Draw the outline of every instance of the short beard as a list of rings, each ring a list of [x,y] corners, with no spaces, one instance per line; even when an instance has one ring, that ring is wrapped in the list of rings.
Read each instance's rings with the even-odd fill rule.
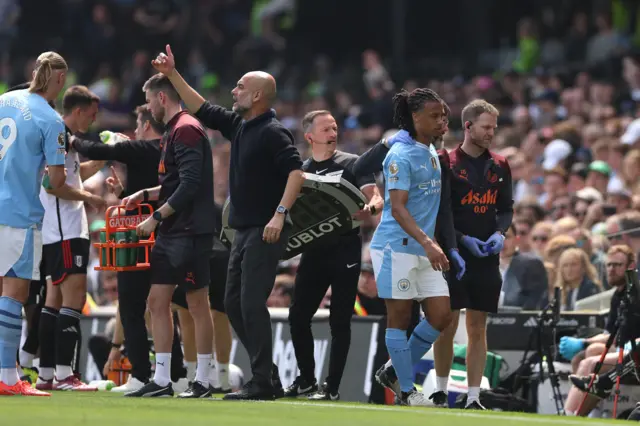
[[[240,105],[237,105],[231,109],[238,114],[243,117],[247,114],[250,109],[251,108],[246,108]]]

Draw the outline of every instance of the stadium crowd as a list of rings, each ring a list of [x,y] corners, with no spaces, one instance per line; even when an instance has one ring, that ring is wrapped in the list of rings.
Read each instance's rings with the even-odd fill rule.
[[[519,24],[517,54],[507,72],[463,78],[433,79],[422,75],[399,82],[374,50],[365,50],[361,57],[362,88],[336,87],[331,76],[338,71],[325,56],[317,57],[307,78],[279,78],[280,98],[275,108],[281,121],[293,131],[303,158],[308,157],[308,147],[301,135],[301,117],[311,109],[331,109],[339,124],[339,149],[359,154],[392,131],[391,95],[400,86],[408,90],[424,85],[438,92],[451,108],[450,131],[444,138],[444,148],[453,149],[460,141],[460,108],[472,98],[485,98],[500,109],[500,123],[492,149],[507,158],[513,174],[516,236],[508,236],[500,263],[504,272],[516,255],[534,258],[547,273],[527,276],[522,279],[543,280],[545,288],[563,287],[563,310],[573,310],[577,300],[608,289],[603,256],[610,245],[623,243],[640,253],[640,117],[640,55],[634,48],[634,36],[611,20],[617,16],[615,9],[589,15],[579,11],[568,18],[569,30],[561,33],[546,19],[523,19]],[[57,49],[66,56],[71,70],[68,84],[85,84],[101,98],[100,109],[89,138],[106,129],[131,135],[134,125],[133,108],[144,103],[141,85],[152,73],[150,59],[169,41],[185,53],[185,78],[206,97],[223,105],[229,104],[229,90],[240,70],[263,66],[278,76],[287,76],[285,54],[289,40],[275,29],[286,28],[293,1],[201,1],[198,16],[189,13],[182,2],[130,1],[84,2],[60,0],[64,5],[61,21],[43,27]],[[0,91],[28,79],[35,58],[26,56],[18,45],[30,46],[25,28],[39,20],[17,1],[0,2],[4,9],[0,45],[10,47],[0,61]],[[227,196],[229,144],[217,131],[207,130],[213,147],[216,201],[221,204]],[[364,250],[359,293],[360,308],[353,312],[382,313],[383,305],[377,299],[368,250]],[[115,273],[89,270],[89,289],[97,304],[108,305],[117,300]],[[283,308],[290,304],[297,259],[283,263],[268,305]],[[105,182],[110,173],[108,167],[84,183],[86,189],[107,199],[110,206],[120,201],[107,190]],[[94,243],[104,223],[104,212],[88,207]],[[548,298],[546,290],[516,302],[530,308],[542,308]],[[362,229],[365,249],[380,216],[374,216]],[[114,162],[118,176],[124,181],[127,170]],[[330,289],[321,306],[330,304]],[[97,265],[98,257],[94,251],[92,266]],[[215,46],[205,52],[203,44]],[[134,37],[138,43],[124,43]]]

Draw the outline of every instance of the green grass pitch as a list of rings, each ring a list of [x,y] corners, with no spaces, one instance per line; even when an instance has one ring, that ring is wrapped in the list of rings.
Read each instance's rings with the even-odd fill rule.
[[[554,425],[601,425],[622,424],[622,421],[495,412],[471,412],[462,410],[385,406],[349,403],[314,403],[303,400],[281,400],[273,402],[227,402],[219,399],[197,400],[180,400],[176,398],[156,398],[134,399],[106,392],[88,393],[55,392],[51,398],[13,396],[0,398],[0,425],[11,425],[18,422],[46,426],[171,426],[255,425],[276,426],[336,426],[340,425],[359,426],[391,425],[406,426],[412,425],[465,426],[498,426],[509,425],[530,426],[543,424]]]

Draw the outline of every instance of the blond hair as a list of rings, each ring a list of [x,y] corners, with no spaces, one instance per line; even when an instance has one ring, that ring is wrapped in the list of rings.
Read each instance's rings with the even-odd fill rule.
[[[30,93],[40,93],[45,92],[48,90],[51,79],[55,70],[68,70],[67,64],[63,57],[57,53],[52,51],[42,53],[37,59],[34,70],[34,76],[30,84],[29,89]]]
[[[566,250],[570,248],[576,248],[577,244],[576,240],[572,237],[567,235],[559,235],[554,237],[549,241],[545,247],[544,254],[544,260],[552,263],[556,265],[559,258],[562,253]]]
[[[556,221],[553,225],[552,232],[552,236],[567,235],[571,233],[579,227],[579,223],[576,218],[569,216],[560,219]]]
[[[564,279],[562,268],[563,264],[572,259],[577,258],[579,259],[582,266],[584,275],[588,278],[602,291],[602,286],[597,277],[597,272],[595,267],[591,264],[587,255],[582,249],[576,248],[569,248],[562,252],[558,260],[557,272],[556,276],[555,287],[561,287],[563,306],[565,306],[567,302],[567,296],[570,291],[577,288],[581,285],[582,281],[575,283],[568,282]]]
[[[499,112],[497,108],[485,100],[483,99],[476,99],[471,102],[464,107],[461,113],[461,117],[463,125],[467,122],[474,122],[478,117],[484,113],[487,113],[491,115],[499,116]]]

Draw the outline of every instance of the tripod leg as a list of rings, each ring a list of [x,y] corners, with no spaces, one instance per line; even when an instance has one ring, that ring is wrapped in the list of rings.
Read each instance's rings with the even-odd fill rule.
[[[613,414],[613,419],[617,419],[617,410],[618,400],[620,392],[620,381],[622,374],[623,367],[624,349],[622,345],[618,349],[618,360],[616,366],[616,374],[617,372],[615,391]]]
[[[554,361],[555,361],[553,353],[550,347],[546,347],[544,356],[546,359],[548,371],[548,375],[549,381],[551,386],[557,413],[559,415],[565,415],[564,406],[564,402],[563,400],[558,376],[555,370]]]
[[[615,340],[617,333],[617,328],[615,333],[611,333],[606,343],[605,349],[595,366],[589,384],[587,388],[587,392],[584,393],[582,400],[578,408],[577,413],[581,413],[586,400],[598,374],[604,363],[604,360]]]

